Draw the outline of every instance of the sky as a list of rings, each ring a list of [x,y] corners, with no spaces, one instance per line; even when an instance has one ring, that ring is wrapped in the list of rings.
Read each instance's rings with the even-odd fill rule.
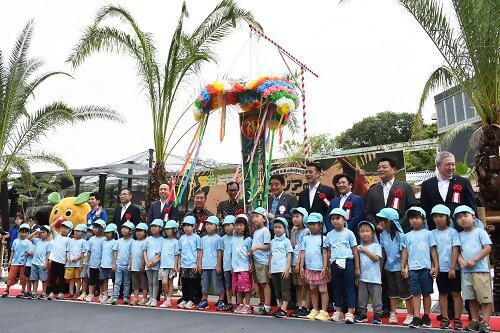
[[[251,11],[269,36],[319,74],[319,79],[307,73],[305,79],[308,135],[326,133],[335,136],[363,118],[387,110],[398,112],[415,112],[422,89],[430,73],[443,63],[441,56],[420,26],[395,0],[354,0],[340,6],[333,0],[310,1],[282,0],[240,0],[238,5]],[[2,18],[0,22],[0,48],[7,59],[18,35],[29,20],[33,18],[35,27],[30,55],[44,59],[46,71],[61,70],[71,73],[75,78],[58,77],[49,80],[40,88],[28,107],[31,112],[53,100],[61,100],[73,106],[93,104],[107,106],[121,113],[126,121],[123,125],[100,120],[57,129],[41,140],[40,145],[46,150],[59,154],[71,168],[81,168],[106,164],[125,158],[153,147],[151,114],[146,97],[139,85],[134,61],[126,55],[100,53],[92,56],[75,70],[65,62],[86,26],[90,25],[98,9],[107,4],[119,4],[130,11],[143,30],[152,33],[158,49],[158,59],[161,64],[165,62],[171,37],[182,6],[181,0],[121,1],[1,0]],[[263,75],[281,75],[287,73],[287,69],[275,47],[266,41],[251,35],[247,26],[243,25],[214,49],[218,55],[218,64],[204,64],[198,76],[192,76],[177,97],[173,112],[174,119],[190,104],[204,85],[225,77],[253,79]],[[208,124],[200,158],[210,158],[220,162],[240,163],[240,146],[236,110],[229,112],[225,141],[219,142],[219,116],[214,116]],[[218,0],[188,1],[187,6],[190,15],[185,29],[190,32],[217,4]],[[173,134],[173,142],[195,121],[190,111],[179,123]],[[188,134],[174,149],[175,154],[184,156],[193,134]],[[429,122],[435,106],[431,96],[424,107],[424,119]],[[290,139],[302,140],[302,127],[296,134],[285,131],[283,140]],[[35,165],[34,170],[53,170],[53,166]],[[123,28],[116,20],[109,20],[110,24]],[[294,63],[288,62],[293,70],[299,69]],[[301,108],[299,119],[302,124]]]

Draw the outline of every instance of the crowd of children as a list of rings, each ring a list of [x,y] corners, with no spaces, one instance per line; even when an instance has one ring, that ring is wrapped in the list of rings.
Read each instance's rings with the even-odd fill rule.
[[[201,238],[195,231],[196,219],[188,215],[181,222],[154,220],[150,226],[125,222],[119,231],[115,225],[96,220],[90,228],[65,221],[57,233],[54,224],[42,227],[30,234],[28,224],[20,224],[18,238],[14,240],[9,263],[9,276],[3,297],[8,296],[10,288],[20,275],[21,297],[57,299],[68,298],[93,302],[96,285],[100,291],[98,302],[115,305],[121,297],[123,304],[157,306],[160,282],[165,295],[160,307],[171,307],[174,278],[179,276],[183,296],[177,303],[178,308],[205,310],[209,308],[208,295],[213,294],[219,298],[215,305],[216,310],[245,314],[271,314],[277,317],[286,317],[292,289],[296,292],[297,308],[291,316],[318,320],[351,323],[367,322],[368,301],[372,302],[373,324],[382,324],[382,276],[387,286],[387,293],[390,300],[389,324],[398,324],[396,309],[398,300],[405,300],[407,314],[402,325],[413,327],[431,327],[430,312],[434,278],[437,282],[441,312],[440,328],[461,330],[462,298],[468,301],[471,319],[466,329],[472,331],[489,332],[489,319],[492,309],[492,292],[488,257],[492,243],[485,230],[476,221],[473,210],[466,206],[458,206],[452,214],[445,205],[436,205],[428,218],[421,207],[412,207],[405,213],[413,229],[407,235],[402,231],[397,210],[385,207],[376,216],[383,230],[378,236],[373,223],[363,221],[358,225],[360,245],[353,232],[346,227],[347,212],[337,207],[328,214],[334,228],[325,234],[323,215],[316,213],[308,214],[304,207],[291,210],[293,227],[283,216],[268,221],[266,210],[260,207],[252,210],[251,219],[245,214],[226,216],[222,222],[214,215],[205,220],[206,235]],[[260,304],[251,308],[250,298],[254,283],[257,287]],[[454,302],[454,313],[448,313],[448,297],[450,293]],[[278,304],[276,312],[271,310],[272,288]],[[431,231],[427,230],[427,218],[433,219],[437,228]],[[69,281],[69,295],[62,294],[62,283]],[[108,295],[108,283],[111,278],[114,284],[113,292]],[[333,300],[329,299],[328,285],[333,283]],[[329,316],[328,305],[332,301],[334,313]],[[458,233],[452,223],[456,223],[464,230]],[[43,291],[37,294],[39,280]],[[272,240],[269,225],[273,228],[274,236]],[[45,285],[50,275],[50,286]],[[233,309],[233,295],[236,305]]]

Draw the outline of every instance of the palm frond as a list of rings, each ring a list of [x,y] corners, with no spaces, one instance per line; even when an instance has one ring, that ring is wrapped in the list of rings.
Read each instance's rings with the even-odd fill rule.
[[[124,118],[118,113],[116,111],[106,107],[100,106],[88,105],[86,106],[79,106],[74,109],[73,117],[72,121],[85,121],[92,120],[96,119],[109,120],[116,122],[123,123],[125,122]]]

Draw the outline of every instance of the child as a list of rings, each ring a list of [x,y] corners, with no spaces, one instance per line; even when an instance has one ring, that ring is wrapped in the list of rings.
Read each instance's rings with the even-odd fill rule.
[[[193,232],[196,220],[193,216],[186,216],[182,223],[184,234],[179,238],[180,261],[180,273],[182,288],[182,299],[178,306],[180,308],[193,309],[197,300],[201,298],[201,278],[200,274],[201,270],[201,265],[198,264],[201,262],[201,238],[197,234]]]
[[[81,301],[85,300],[87,296],[88,284],[89,270],[87,262],[87,259],[88,243],[91,237],[94,235],[92,230],[92,226],[91,225],[86,227],[85,244],[85,254],[83,255],[82,262],[82,267],[80,275],[81,279],[82,288],[81,289],[81,293],[77,300]]]
[[[299,261],[303,239],[306,235],[310,234],[309,229],[305,228],[305,226],[308,216],[307,209],[300,207],[291,209],[293,227],[290,234],[290,240],[291,244],[294,249],[292,260],[292,282],[295,287],[297,304],[298,306],[297,310],[290,315],[293,317],[304,317],[308,315],[309,311],[306,306],[303,306],[303,300],[304,288],[308,295],[308,286],[300,274],[300,267],[304,265]]]
[[[170,220],[166,222],[164,229],[167,238],[163,240],[161,251],[160,264],[159,278],[162,282],[163,289],[165,293],[165,297],[164,301],[159,307],[165,308],[171,306],[171,300],[174,288],[173,281],[180,269],[179,264],[179,246],[178,241],[175,237],[178,227],[177,221]]]
[[[73,238],[67,243],[66,254],[66,262],[64,278],[69,281],[69,292],[68,299],[77,299],[78,297],[77,292],[79,291],[81,282],[80,278],[82,263],[82,259],[86,251],[86,243],[83,237],[86,228],[86,224],[79,224],[74,228]]]
[[[210,216],[206,219],[205,226],[207,234],[201,238],[201,262],[202,274],[201,278],[202,294],[202,299],[197,307],[198,309],[205,310],[209,308],[208,300],[208,292],[211,286],[215,294],[219,296],[219,299],[216,304],[216,309],[220,311],[224,308],[225,304],[223,300],[224,296],[222,262],[222,252],[223,248],[221,238],[217,233],[217,228],[219,224],[219,219],[215,216]]]
[[[53,300],[55,293],[58,293],[57,299],[64,299],[63,289],[65,282],[64,278],[66,261],[66,255],[67,245],[70,240],[69,235],[74,226],[71,221],[64,221],[61,225],[60,229],[61,235],[55,229],[57,223],[59,223],[59,219],[56,219],[50,226],[54,239],[49,259],[51,260],[50,273],[50,279],[49,277],[50,284],[49,288],[51,292],[47,298],[49,300]]]
[[[49,238],[50,232],[50,227],[43,224],[38,231],[34,233],[36,237],[32,241],[35,246],[32,263],[32,267],[30,276],[30,280],[32,284],[32,298],[37,299],[38,281],[42,281],[42,291],[39,297],[42,299],[46,299],[46,283],[48,276],[48,260],[52,245]]]
[[[492,242],[485,230],[475,227],[474,222],[474,210],[467,206],[461,205],[456,208],[454,212],[454,217],[459,225],[464,229],[459,235],[461,252],[458,258],[459,263],[462,269],[461,284],[462,292],[464,300],[469,300],[469,305],[472,319],[469,324],[466,330],[470,331],[475,330],[481,332],[490,332],[489,321],[492,309],[492,300],[491,277],[489,267],[489,260],[488,255],[490,254]],[[479,304],[481,308],[484,320],[479,322]]]
[[[236,295],[236,301],[238,305],[234,311],[234,313],[241,314],[252,314],[252,309],[250,306],[250,299],[252,288],[251,272],[253,271],[253,261],[250,252],[252,245],[252,241],[248,226],[248,218],[246,214],[240,214],[236,216],[234,228],[234,236],[231,243],[231,253],[232,281],[232,290]]]
[[[358,287],[358,314],[354,321],[358,323],[367,321],[366,311],[369,298],[372,298],[372,306],[374,313],[373,324],[381,324],[382,304],[382,292],[381,269],[380,263],[382,256],[382,249],[376,237],[375,229],[374,225],[366,221],[361,221],[358,226],[361,243],[358,248],[360,259],[360,270],[361,274],[359,278]]]
[[[113,270],[115,274],[115,279],[114,283],[112,305],[116,305],[120,294],[122,283],[123,285],[123,305],[128,305],[130,294],[131,281],[130,273],[128,269],[129,259],[131,250],[131,246],[133,241],[131,236],[135,228],[134,224],[127,220],[120,229],[122,236],[113,246]]]
[[[145,305],[152,307],[157,307],[157,301],[155,297],[158,294],[159,284],[158,274],[160,266],[160,258],[163,241],[161,234],[164,223],[162,219],[156,219],[151,223],[150,232],[150,236],[146,240],[144,244],[144,256],[146,273],[148,281],[149,293],[150,297],[148,301]]]
[[[132,288],[134,292],[134,299],[131,305],[145,305],[148,294],[148,280],[145,272],[144,249],[144,245],[148,230],[148,226],[144,223],[141,222],[136,226],[135,231],[136,238],[131,245],[131,252],[129,262],[129,271],[131,272],[132,282]],[[143,298],[139,301],[139,291],[141,288],[143,292]]]
[[[271,243],[269,266],[270,275],[275,289],[275,295],[278,302],[278,310],[272,314],[278,318],[286,317],[287,313],[286,309],[291,298],[291,278],[290,274],[292,258],[293,248],[287,236],[288,230],[288,223],[286,219],[282,217],[277,217],[272,221],[275,236]]]
[[[226,290],[227,302],[222,309],[224,311],[233,311],[232,298],[232,272],[231,274],[232,267],[231,263],[232,259],[232,245],[231,243],[233,239],[235,227],[234,224],[236,218],[232,215],[228,215],[224,218],[223,225],[225,235],[222,237],[223,257],[223,267],[224,277],[223,275],[224,289]]]
[[[4,298],[9,296],[9,291],[11,286],[16,284],[16,280],[18,273],[20,277],[21,293],[17,297],[19,298],[24,297],[26,286],[27,280],[24,273],[27,256],[27,252],[29,248],[31,242],[27,238],[29,234],[29,225],[26,223],[24,223],[19,226],[18,238],[14,240],[12,244],[9,262],[8,265],[9,270],[7,283],[6,288],[2,295],[3,299]]]
[[[94,236],[90,238],[87,244],[87,263],[89,274],[89,292],[85,299],[86,302],[92,302],[94,295],[95,285],[101,285],[102,281],[99,277],[99,268],[101,263],[102,255],[102,246],[105,240],[102,234],[104,230],[105,226],[105,222],[99,219],[92,223]],[[102,300],[102,296],[100,296],[98,301]]]
[[[25,266],[24,275],[26,278],[26,291],[24,295],[24,298],[33,298],[32,290],[32,286],[29,279],[31,274],[32,265],[32,261],[34,253],[34,249],[35,249],[34,245],[29,237],[30,235],[27,238],[29,241],[28,247],[26,253],[27,259],[26,257],[26,262]]]
[[[327,285],[330,280],[330,272],[328,264],[328,252],[325,246],[323,236],[323,216],[318,213],[311,213],[307,219],[307,224],[310,234],[304,237],[301,249],[300,261],[300,275],[309,286],[309,291],[312,304],[312,309],[306,317],[308,319],[326,321],[330,319],[327,311],[328,305],[328,292]],[[319,295],[321,295],[321,310],[319,310]]]
[[[380,236],[380,242],[383,250],[384,266],[384,273],[387,283],[387,290],[390,301],[390,309],[389,324],[395,325],[399,323],[396,313],[397,303],[398,299],[404,299],[407,310],[407,315],[403,322],[403,326],[409,326],[413,320],[413,308],[411,300],[411,296],[408,290],[408,279],[403,277],[401,273],[401,250],[406,238],[402,228],[399,222],[399,214],[394,208],[383,208],[376,216],[379,223],[383,230]]]
[[[102,304],[111,304],[113,300],[108,290],[109,279],[114,280],[113,263],[113,248],[116,242],[115,238],[114,238],[117,232],[117,228],[115,224],[112,223],[107,225],[104,231],[105,240],[102,244],[102,254],[100,267],[99,272],[99,278],[102,282],[101,287],[101,296],[99,302]]]
[[[258,207],[252,211],[252,221],[254,229],[251,252],[253,256],[254,266],[253,277],[259,288],[260,304],[254,308],[254,313],[271,314],[271,291],[269,273],[269,252],[271,240],[271,235],[269,230],[266,226],[267,220],[267,212],[263,207]]]
[[[11,253],[14,240],[18,238],[20,225],[24,223],[24,219],[22,214],[16,214],[15,223],[10,229],[9,227],[8,237],[7,237],[9,240],[8,253],[9,259]]]
[[[334,283],[334,299],[335,311],[331,318],[332,321],[339,322],[344,321],[344,315],[341,310],[342,304],[342,295],[346,293],[348,311],[345,315],[345,323],[350,324],[354,323],[354,314],[356,302],[355,280],[360,276],[359,265],[359,259],[356,238],[353,232],[345,227],[347,222],[348,216],[346,212],[340,208],[334,208],[329,214],[334,229],[326,234],[325,246],[330,248],[330,261],[332,276]]]
[[[414,328],[422,326],[422,327],[431,328],[431,321],[429,316],[431,304],[431,295],[433,292],[433,279],[436,278],[439,271],[435,240],[431,232],[427,228],[425,211],[419,207],[410,207],[406,213],[413,230],[406,234],[406,240],[403,244],[403,251],[401,257],[402,273],[404,277],[409,278],[409,291],[412,297],[414,316],[412,323],[408,326]],[[421,296],[423,300],[424,314],[420,319]]]
[[[436,242],[439,264],[439,272],[436,279],[439,292],[439,303],[442,317],[440,325],[440,329],[448,329],[450,325],[448,310],[448,296],[450,292],[452,293],[454,308],[453,330],[462,330],[463,325],[460,319],[462,310],[461,284],[460,273],[456,274],[458,254],[459,254],[460,240],[458,233],[455,229],[449,227],[450,219],[450,209],[444,205],[438,204],[432,208],[431,215],[436,225],[436,229],[431,231]]]

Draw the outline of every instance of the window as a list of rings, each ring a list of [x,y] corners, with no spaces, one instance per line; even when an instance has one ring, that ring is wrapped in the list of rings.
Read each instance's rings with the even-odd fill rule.
[[[438,127],[441,128],[445,127],[446,125],[446,118],[444,106],[444,101],[441,101],[436,104],[437,115]]]
[[[464,94],[465,106],[465,110],[466,118],[468,119],[472,118],[476,116],[475,108],[474,108],[470,99],[468,95],[466,94]]]
[[[446,114],[447,120],[447,126],[452,125],[456,122],[454,110],[453,100],[452,98],[449,98],[445,99]]]
[[[458,93],[460,94],[457,94],[453,97],[455,106],[457,122],[461,122],[465,120],[465,113],[462,96],[462,93]]]

